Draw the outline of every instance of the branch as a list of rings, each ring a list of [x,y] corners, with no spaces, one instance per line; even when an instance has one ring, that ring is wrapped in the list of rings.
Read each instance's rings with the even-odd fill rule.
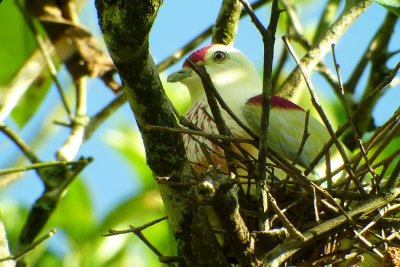
[[[142,232],[143,230],[160,222],[167,219],[169,217],[165,216],[164,217],[157,219],[138,227],[133,227],[135,226],[130,225],[130,229],[126,230],[114,230],[110,229],[108,234],[102,235],[105,236],[112,236],[116,235],[129,233],[133,233],[150,249],[160,258],[164,258],[165,256],[144,236]],[[175,266],[171,263],[167,263],[168,266],[173,267]]]
[[[344,164],[344,166],[351,179],[357,187],[361,194],[366,198],[367,195],[365,191],[358,180],[354,177],[354,173],[350,167],[349,161],[347,157],[347,153],[342,143],[338,139],[326,115],[318,101],[315,95],[314,89],[308,76],[294,51],[291,47],[289,42],[284,35],[282,38],[286,46],[299,68],[303,76],[310,94],[312,104],[318,113],[326,128],[334,142],[336,147],[340,154]]]
[[[256,182],[256,195],[258,203],[260,215],[260,230],[267,230],[266,215],[267,204],[265,188],[266,184],[266,168],[267,148],[267,144],[269,121],[269,117],[271,106],[272,80],[272,72],[275,37],[276,30],[279,17],[281,11],[278,6],[278,1],[273,0],[271,10],[270,20],[268,28],[266,29],[254,13],[248,1],[240,0],[243,5],[246,9],[263,39],[264,49],[264,66],[263,77],[262,100],[262,110],[260,126],[261,131],[260,134],[260,138],[258,160],[258,164],[256,172],[259,177]]]
[[[298,242],[298,239],[292,238],[279,245],[269,252],[266,256],[266,260],[265,262],[266,266],[278,266],[299,250],[305,246],[309,246],[317,241],[323,237],[327,233],[335,229],[338,231],[342,230],[338,227],[345,223],[347,219],[343,214],[333,219],[327,221],[303,233],[303,235],[305,238],[304,242]],[[355,207],[349,212],[349,216],[352,217],[363,214],[366,214],[372,211],[376,210],[385,205],[389,203],[395,199],[400,195],[400,190],[396,189],[393,193],[390,194],[374,196],[372,199],[362,204]]]
[[[187,54],[197,47],[199,45],[212,34],[212,32],[213,26],[209,26],[209,27],[199,34],[185,45],[181,48],[176,51],[170,56],[161,62],[157,65],[157,70],[160,72],[164,70],[181,59]],[[259,0],[255,2],[254,1],[253,7],[255,11],[270,0]],[[249,14],[245,11],[240,13],[240,19]]]
[[[212,29],[212,43],[218,43],[228,45],[234,41],[237,30],[241,12],[241,6],[239,0],[224,0],[220,9],[218,17],[216,22]]]
[[[147,162],[156,177],[170,177],[177,173],[184,173],[183,177],[173,177],[172,182],[190,182],[185,177],[190,175],[190,168],[185,156],[185,152],[181,135],[176,133],[152,131],[146,130],[146,125],[177,127],[175,118],[161,84],[153,59],[150,55],[148,37],[162,0],[145,1],[137,0],[133,1],[113,2],[97,0],[96,5],[100,25],[111,56],[124,84],[126,95],[133,111],[144,141],[146,152]],[[194,190],[180,187],[169,186],[167,182],[159,185],[160,192],[170,221],[172,230],[177,240],[179,248],[189,265],[193,266],[201,262],[210,266],[227,266],[215,236],[206,218],[204,207],[193,205]]]
[[[79,164],[75,164],[70,168],[63,167],[63,165],[55,167],[55,166],[45,168],[40,170],[39,172],[45,185],[45,190],[41,196],[35,202],[28,216],[28,218],[24,226],[16,244],[13,249],[13,254],[16,255],[24,251],[30,246],[31,246],[33,241],[43,228],[58,204],[58,201],[65,195],[65,191],[70,184],[75,178],[93,159],[89,158],[87,159],[81,159]]]
[[[371,62],[371,68],[366,88],[364,90],[361,102],[365,100],[365,104],[359,115],[354,120],[357,133],[361,136],[366,132],[374,129],[372,116],[371,115],[377,102],[386,90],[381,90],[381,92],[373,97],[369,97],[370,93],[376,88],[390,71],[387,69],[386,64],[391,55],[388,51],[389,43],[393,35],[394,28],[397,21],[397,17],[389,11],[384,21],[372,41],[367,55]],[[343,141],[351,150],[357,145],[350,133],[344,136]],[[364,99],[368,98],[368,100]]]
[[[301,61],[304,68],[305,73],[310,74],[319,61],[329,52],[332,43],[336,43],[358,17],[372,4],[373,0],[348,0],[342,13],[338,18],[321,38],[319,42],[315,44],[311,50],[303,57]],[[296,90],[299,88],[302,83],[302,75],[299,67],[296,67],[286,79],[281,87],[277,90],[272,92],[286,98],[291,98]]]

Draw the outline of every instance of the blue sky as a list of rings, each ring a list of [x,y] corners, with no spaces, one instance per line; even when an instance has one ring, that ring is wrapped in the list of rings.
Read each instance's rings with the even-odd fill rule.
[[[124,159],[104,143],[105,133],[120,123],[130,123],[134,128],[136,124],[128,105],[124,105],[110,120],[106,122],[82,148],[79,155],[95,155],[95,161],[83,172],[83,176],[90,189],[97,216],[102,217],[122,200],[140,190],[140,185],[132,177],[132,170]],[[200,33],[214,22],[218,13],[221,1],[209,0],[194,0],[190,1],[166,0],[160,10],[150,37],[151,52],[156,62],[160,62]],[[386,12],[383,8],[374,3],[351,28],[344,36],[336,46],[336,53],[341,66],[342,75],[344,80],[348,77],[376,30],[383,20]],[[244,18],[240,23],[235,46],[249,56],[255,65],[261,69],[262,63],[262,41],[257,31],[248,18]],[[41,193],[42,187],[36,176],[31,173],[7,189],[0,198],[1,201],[15,200],[29,207]],[[88,113],[92,116],[115,96],[98,80],[90,80]],[[383,123],[399,105],[400,93],[400,86],[388,91],[377,106],[374,116],[378,124]],[[21,132],[22,137],[29,141],[31,135],[58,97],[53,87],[51,92],[34,118]],[[54,147],[59,147],[64,141],[68,133],[67,129],[61,129],[49,139],[49,146],[40,152],[42,158],[48,160],[54,159]],[[97,23],[96,12],[92,1],[88,1],[81,17],[83,23],[100,35]],[[321,12],[320,6],[316,5],[320,1],[315,1],[306,9],[299,10],[301,18],[305,25],[309,25],[318,20]],[[9,162],[10,155],[16,155],[20,152],[11,144],[7,144],[6,139],[0,135],[0,147],[3,152],[0,156],[0,168],[4,168]],[[314,75],[313,80],[318,92],[328,97],[333,95],[329,88],[320,76]],[[399,49],[400,39],[400,27],[398,22],[396,29],[396,35],[391,44],[392,50]],[[267,23],[267,8],[262,8],[257,13],[266,25]],[[59,75],[65,85],[69,83],[68,76],[62,68]],[[182,60],[166,72],[169,73],[180,68]],[[390,62],[392,68],[399,59],[398,55]],[[331,54],[324,60],[332,67]],[[277,48],[282,47],[280,37],[277,35]],[[7,121],[11,126],[15,126],[11,121]],[[210,43],[210,38],[204,44]]]

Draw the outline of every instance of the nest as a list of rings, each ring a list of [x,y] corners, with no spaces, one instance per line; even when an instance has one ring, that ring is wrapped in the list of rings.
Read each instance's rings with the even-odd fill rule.
[[[324,179],[311,181],[304,173],[312,173],[312,167],[305,170],[273,152],[269,150],[265,181],[257,172],[260,163],[252,157],[246,156],[240,148],[240,139],[236,140],[231,139],[231,147],[236,149],[225,149],[231,160],[225,159],[228,164],[213,166],[212,156],[215,151],[202,151],[210,154],[208,170],[204,172],[195,171],[208,166],[194,165],[193,172],[199,181],[198,190],[203,202],[212,205],[218,215],[219,222],[216,231],[224,236],[224,247],[232,263],[240,263],[242,256],[237,254],[238,248],[251,247],[259,264],[293,266],[327,266],[331,265],[348,266],[370,266],[374,265],[395,266],[399,261],[399,255],[400,240],[399,236],[400,220],[398,213],[400,209],[400,190],[396,188],[400,171],[399,149],[389,152],[389,146],[400,129],[399,118],[400,110],[381,127],[377,129],[360,151],[347,159],[348,163],[335,170],[330,170]],[[343,173],[342,178],[333,182],[331,177],[340,171]],[[329,143],[320,153],[321,157],[329,148]],[[254,246],[249,245],[249,239],[254,241]]]

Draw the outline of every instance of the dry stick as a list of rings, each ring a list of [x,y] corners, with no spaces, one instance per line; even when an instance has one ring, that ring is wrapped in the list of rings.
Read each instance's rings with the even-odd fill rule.
[[[354,112],[352,117],[354,122],[354,118],[357,118],[360,114],[365,108],[364,106],[367,105],[374,96],[379,93],[393,80],[400,68],[400,62],[398,62],[398,63],[393,69],[388,76],[386,76],[384,80],[373,90],[371,91],[369,95],[365,97]],[[384,126],[389,124],[393,122],[393,121],[397,121],[399,120],[400,112],[400,106],[395,112],[393,116],[384,124]],[[367,143],[366,147],[367,151],[371,148],[372,143],[371,142],[373,141],[371,141]],[[347,123],[341,128],[347,128],[349,122],[345,122]],[[370,140],[374,140],[374,137],[378,135],[375,134],[374,135]],[[345,129],[344,129],[339,133],[342,134]]]
[[[266,167],[269,120],[271,105],[272,81],[272,72],[275,37],[276,30],[279,17],[282,10],[279,9],[277,0],[273,0],[272,3],[270,19],[267,30],[257,17],[247,0],[239,0],[244,6],[263,39],[264,49],[264,62],[262,98],[262,109],[260,127],[260,138],[258,160],[258,164],[256,172],[260,176],[256,184],[256,194],[260,211],[260,230],[267,230],[266,215],[267,203],[263,196],[268,194],[266,186]]]
[[[267,203],[271,204],[272,209],[278,217],[278,218],[282,223],[285,228],[290,233],[291,237],[293,237],[299,240],[299,241],[303,241],[304,237],[287,218],[278,206],[275,199],[270,193],[268,190],[266,190],[267,198],[270,201]]]
[[[343,225],[347,220],[344,215],[340,215],[321,224],[303,233],[305,240],[304,242],[299,242],[295,239],[292,238],[277,246],[272,250],[267,253],[265,262],[266,266],[277,266],[281,264],[285,261],[291,256],[303,247],[308,246],[315,242],[321,238],[327,233],[335,229],[339,232],[339,226]],[[400,189],[395,189],[394,193],[390,193],[383,196],[373,196],[370,200],[355,207],[349,212],[349,216],[353,217],[365,213],[371,212],[391,202],[397,198],[400,194]]]
[[[288,210],[295,206],[302,200],[303,200],[303,197],[300,197],[298,198],[283,209],[281,211],[283,214]],[[278,219],[278,215],[276,213],[271,219],[270,222],[271,220],[271,226],[277,217]]]
[[[369,222],[358,234],[362,234],[363,233],[369,229],[373,226],[381,219],[385,216],[385,214],[394,209],[398,208],[399,206],[399,204],[397,204],[391,209],[392,208],[388,206],[390,205],[385,206],[378,210],[379,214],[373,217]]]
[[[388,168],[393,161],[396,156],[400,155],[400,149],[398,149],[387,158],[379,163],[377,164],[384,166],[381,172],[380,177],[381,175],[381,181],[384,176]]]
[[[170,104],[175,114],[179,120],[180,124],[190,129],[194,130],[194,132],[186,132],[189,134],[203,136],[217,144],[220,147],[224,149],[229,149],[228,147],[223,145],[220,140],[226,139],[227,141],[232,140],[232,141],[237,137],[233,137],[218,135],[211,135],[205,132],[196,125],[191,122],[183,116],[182,117],[170,101]],[[219,103],[228,113],[229,115],[234,116],[233,118],[238,124],[240,123],[244,125],[234,114],[226,104],[216,90],[212,92],[219,102]],[[253,159],[255,158],[240,146],[240,140],[235,141],[235,145],[246,158],[249,157]],[[232,150],[230,150],[233,156],[242,160],[238,153],[236,153]],[[251,140],[251,142],[256,147],[258,138],[255,140]],[[209,115],[207,111],[202,109],[209,117],[211,119],[214,121],[211,115]],[[158,126],[147,126],[150,130],[153,127],[155,127],[154,130],[157,130]],[[212,136],[217,136],[222,138],[215,138]],[[250,139],[243,138],[243,140],[250,140]],[[185,130],[182,131],[185,133]],[[209,88],[212,89],[214,88]]]
[[[310,135],[308,131],[309,118],[310,114],[310,110],[307,110],[305,113],[305,120],[303,134],[299,149],[298,149],[292,163],[293,165],[297,164],[298,161],[303,150],[307,139]]]
[[[256,145],[255,141],[252,139],[244,138],[240,138],[232,136],[219,135],[215,134],[211,134],[203,131],[199,131],[182,128],[177,128],[161,126],[152,126],[148,125],[144,127],[148,130],[161,131],[172,132],[183,133],[193,135],[201,136],[214,141],[215,140],[222,140],[231,142],[242,143],[247,143],[251,144]]]
[[[376,254],[382,261],[383,257],[382,253],[373,246],[368,240],[355,230],[353,228],[353,231],[356,235],[357,238]]]
[[[376,169],[382,166],[384,166],[385,169],[393,162],[393,159],[399,155],[400,155],[400,148],[399,148],[387,157],[381,160],[380,162],[373,165],[372,166],[373,169]],[[356,177],[359,177],[364,175],[369,172],[366,168],[361,169],[363,170],[357,170]],[[334,187],[337,187],[343,185],[340,183],[336,183]],[[385,171],[384,169],[380,175],[382,177],[383,177],[386,170]],[[352,192],[353,195],[356,192]],[[361,165],[360,169],[362,167]],[[334,172],[333,172],[334,174],[336,173]]]
[[[400,123],[394,126],[391,132],[383,141],[372,155],[369,160],[371,164],[372,164],[381,153],[389,144],[392,140],[392,139],[396,137],[400,130]],[[378,188],[380,180],[382,180],[384,172],[382,172],[380,176],[380,179],[376,179],[376,187]],[[360,168],[364,168],[365,166],[365,164],[360,167]],[[364,174],[361,178],[362,180],[366,173],[364,173]]]
[[[269,150],[271,160],[275,162],[281,162],[282,164],[281,169],[290,174],[294,181],[300,185],[311,195],[313,195],[313,188],[315,188],[322,196],[326,198],[330,201],[332,205],[328,203],[322,200],[321,201],[326,207],[332,210],[332,206],[336,207],[339,212],[343,214],[352,226],[356,226],[355,221],[351,217],[333,198],[329,193],[322,189],[317,185],[313,182],[312,182],[304,176],[302,175],[300,170],[293,166],[285,159],[278,154],[271,150]],[[333,212],[337,212],[336,210]]]
[[[368,157],[367,157],[365,148],[361,139],[357,132],[356,128],[352,119],[348,105],[344,95],[344,89],[340,73],[340,66],[337,62],[335,51],[335,44],[331,44],[332,50],[332,54],[338,81],[339,89],[339,94],[341,98],[343,105],[344,105],[348,121],[349,121],[354,137],[359,145],[362,155],[371,174],[375,180],[377,180],[377,176],[375,172],[370,165]]]
[[[316,222],[319,223],[320,221],[318,207],[318,196],[316,192],[316,190],[317,189],[313,188],[313,201],[315,216]]]
[[[191,68],[198,74],[201,79],[205,93],[206,93],[207,100],[217,127],[218,131],[220,135],[232,136],[231,132],[226,125],[224,121],[216,99],[214,92],[217,91],[214,86],[210,76],[207,72],[205,68],[204,64],[197,65],[192,61],[188,58],[186,61]],[[224,151],[227,162],[233,162],[233,157],[232,153],[228,151]],[[232,146],[231,142],[222,140],[222,143],[232,151]],[[236,166],[228,165],[230,172],[237,175],[237,171],[235,167]]]
[[[393,129],[400,120],[400,106],[394,113],[392,117],[387,120],[383,125],[377,128],[373,135],[369,140],[365,146],[366,150],[367,151],[368,151],[378,143],[385,137],[386,137],[387,133]],[[352,159],[353,166],[357,166],[359,161],[362,157],[360,152],[359,151]],[[357,172],[359,172],[364,170],[364,166],[360,166],[357,170]],[[372,167],[375,168],[377,167]],[[355,174],[358,175],[357,173]]]
[[[367,151],[369,150],[378,143],[386,136],[389,131],[393,129],[393,128],[400,120],[400,105],[397,110],[394,113],[391,118],[390,118],[381,126],[377,128],[373,135],[367,143],[365,147],[366,147]]]
[[[354,174],[350,166],[345,150],[343,146],[338,139],[330,124],[328,119],[325,114],[322,108],[318,102],[315,96],[314,91],[312,88],[311,82],[308,77],[307,73],[303,70],[302,66],[298,58],[295,54],[289,42],[284,35],[282,38],[286,46],[300,69],[301,72],[307,85],[308,90],[311,96],[311,100],[313,105],[317,111],[324,124],[335,144],[340,154],[345,165],[345,168],[351,179],[355,184],[362,195],[366,198],[367,196],[366,192],[360,184],[358,180],[354,176]]]
[[[369,100],[382,90],[382,89],[392,81],[400,67],[400,61],[391,72],[370,94],[369,96],[365,97],[354,112],[353,111],[352,119],[356,118],[362,111],[364,107],[363,106],[367,104]],[[317,156],[311,163],[309,167],[303,172],[307,175],[308,175],[318,163],[332,145],[334,141],[332,139],[328,141],[328,142]],[[339,137],[343,134],[346,129],[350,126],[348,121],[336,131],[336,136]],[[293,71],[293,78],[294,80],[296,75]],[[290,84],[291,80],[289,83],[286,84]],[[283,85],[286,86],[288,85]]]
[[[330,154],[329,151],[325,154],[326,176],[327,186],[328,193],[332,194],[332,175]]]
[[[379,242],[375,245],[378,246],[383,243],[385,244],[385,250],[387,250],[387,246],[397,247],[399,246],[398,243],[392,241],[388,238],[386,238],[378,234],[373,231],[368,230],[368,233],[371,234],[379,239],[380,239],[381,242]],[[393,235],[397,235],[399,233],[394,233],[390,238],[394,238]]]
[[[293,179],[299,183],[310,195],[313,195],[313,188],[315,188],[321,195],[329,200],[333,206],[335,206],[347,219],[352,226],[356,226],[355,221],[349,215],[333,198],[330,194],[323,189],[321,189],[318,185],[311,181],[301,174],[300,170],[293,166],[289,163],[283,158],[279,155],[274,152],[275,151],[270,150],[269,152],[272,160],[276,163],[276,158],[283,163],[283,170],[287,173],[291,174]],[[325,202],[321,200],[324,205],[330,209],[332,208]]]
[[[236,199],[232,196],[230,190],[226,193],[221,192],[215,196],[214,201],[218,201],[217,205],[213,205],[214,210],[216,208],[222,222],[229,232],[228,237],[232,241],[235,252],[238,256],[239,261],[242,266],[250,266],[256,262],[254,251],[254,237],[251,236],[236,206],[238,204]],[[217,91],[214,86],[210,76],[206,70],[204,64],[197,65],[187,58],[186,62],[197,74],[201,79],[206,96],[216,125],[219,133],[218,134],[232,136],[224,121],[217,102],[215,92]],[[234,153],[231,152],[232,148],[232,143],[228,141],[222,141],[224,147],[228,147],[229,150],[223,148],[227,163],[233,162],[234,164],[233,157]],[[227,164],[230,173],[237,175],[237,170],[235,164],[231,165]],[[222,207],[220,205],[230,208],[227,210],[217,210]],[[221,218],[222,214],[223,211],[227,217]]]

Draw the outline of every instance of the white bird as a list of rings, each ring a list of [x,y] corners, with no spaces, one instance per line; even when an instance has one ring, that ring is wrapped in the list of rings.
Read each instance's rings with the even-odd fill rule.
[[[214,44],[202,48],[192,53],[188,58],[195,63],[203,63],[212,80],[215,87],[225,102],[241,121],[247,125],[255,133],[259,135],[260,129],[262,97],[262,83],[257,71],[251,61],[240,51],[232,47],[219,44]],[[274,151],[290,160],[294,158],[300,147],[305,125],[305,112],[301,107],[286,99],[272,95],[267,144]],[[205,108],[211,114],[203,86],[200,77],[184,62],[182,69],[168,76],[168,82],[180,82],[188,88],[191,98],[191,106],[185,114],[185,117],[207,133],[219,134],[215,124],[201,108]],[[299,164],[305,168],[309,166],[312,161],[331,138],[325,126],[318,120],[310,116],[308,124],[308,137],[299,158]],[[190,161],[207,166],[208,164],[199,143],[195,141],[189,135],[183,135],[184,142],[188,157]],[[226,164],[223,158],[219,156],[223,150],[206,138],[198,137],[198,141],[206,145],[212,152],[208,154],[215,164]],[[226,124],[235,137],[249,138],[249,136],[224,110],[221,110]],[[337,155],[335,160],[331,167],[332,171],[344,163],[333,146],[329,152]],[[323,158],[315,171],[320,177],[325,176],[325,159]],[[257,156],[257,149],[250,145],[243,146],[253,155]]]

